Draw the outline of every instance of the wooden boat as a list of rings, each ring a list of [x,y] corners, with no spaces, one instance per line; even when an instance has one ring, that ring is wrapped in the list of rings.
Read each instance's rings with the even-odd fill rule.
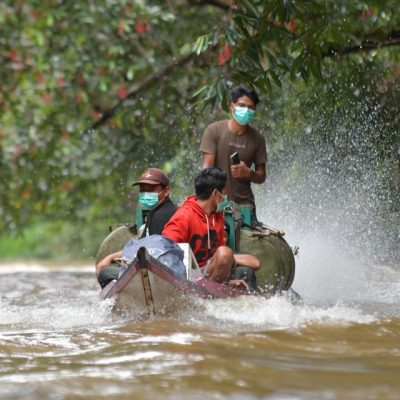
[[[114,310],[118,312],[131,313],[144,317],[156,314],[169,314],[182,308],[183,304],[188,305],[188,301],[198,298],[207,299],[234,297],[249,294],[244,288],[237,288],[212,282],[204,278],[195,260],[188,244],[180,244],[185,254],[186,277],[182,276],[173,271],[151,256],[144,246],[140,248],[134,260],[123,260],[126,266],[118,280],[113,280],[99,293],[102,300],[115,297]]]
[[[118,280],[111,281],[100,293],[100,298],[106,299],[115,297],[114,309],[123,312],[133,312],[142,315],[148,315],[171,312],[178,306],[187,302],[189,298],[196,298],[209,299],[232,297],[250,294],[243,288],[235,288],[209,281],[204,279],[188,244],[180,244],[185,252],[186,278],[175,274],[156,259],[150,256],[145,248],[141,248],[134,260],[129,260],[127,267]],[[294,252],[283,238],[283,232],[275,229],[269,228],[262,224],[252,226],[243,222],[243,218],[233,218],[233,213],[225,212],[225,219],[235,227],[228,243],[234,249],[257,256],[261,261],[261,267],[257,274],[257,281],[261,296],[270,296],[278,292],[287,291],[291,288],[295,272]],[[123,225],[111,232],[104,240],[100,247],[96,259],[96,263],[109,254],[119,251],[130,239],[137,238],[136,225]],[[184,295],[185,301],[181,301]]]

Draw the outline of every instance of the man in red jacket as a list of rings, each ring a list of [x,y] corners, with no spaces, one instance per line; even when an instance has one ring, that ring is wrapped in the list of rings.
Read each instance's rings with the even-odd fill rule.
[[[182,205],[170,219],[163,229],[162,235],[173,240],[178,243],[189,243],[200,268],[206,268],[206,278],[219,283],[228,283],[234,286],[244,286],[248,288],[247,284],[242,280],[230,280],[231,271],[234,264],[234,258],[233,251],[228,247],[224,245],[224,220],[222,212],[218,212],[218,205],[223,202],[226,196],[226,184],[227,176],[224,170],[215,167],[211,167],[202,170],[195,179],[195,194],[186,198]]]

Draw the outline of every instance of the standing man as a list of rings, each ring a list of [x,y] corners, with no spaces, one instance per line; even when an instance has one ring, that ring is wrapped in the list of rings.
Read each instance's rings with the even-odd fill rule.
[[[206,128],[201,142],[200,149],[203,154],[202,168],[217,166],[227,172],[227,191],[228,199],[233,201],[240,205],[251,205],[252,223],[257,221],[255,213],[255,202],[254,195],[251,189],[251,182],[261,184],[266,180],[266,166],[267,156],[265,138],[256,130],[249,125],[254,117],[259,98],[256,92],[242,86],[232,89],[230,109],[233,116],[228,120],[217,121],[211,124]],[[236,165],[231,165],[230,156],[236,152],[240,155],[240,163]]]
[[[206,268],[205,277],[213,282],[226,283],[233,286],[249,287],[242,279],[230,279],[235,260],[232,250],[224,244],[224,218],[222,212],[218,211],[218,205],[224,201],[225,197],[227,174],[221,169],[214,167],[202,169],[195,179],[195,195],[187,197],[183,203],[164,228],[162,235],[179,243],[189,243],[200,268]]]

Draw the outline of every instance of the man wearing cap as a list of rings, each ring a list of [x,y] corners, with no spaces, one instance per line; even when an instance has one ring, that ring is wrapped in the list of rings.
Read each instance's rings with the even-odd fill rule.
[[[132,186],[139,185],[139,203],[143,209],[149,211],[146,218],[144,228],[140,238],[155,234],[161,234],[164,227],[177,209],[174,203],[169,199],[170,185],[169,177],[161,170],[153,167],[145,170],[140,177],[138,181],[134,182]],[[122,257],[122,250],[107,256],[96,265],[96,276],[102,288],[106,286],[111,281],[118,278],[119,272],[119,267],[111,265],[115,259]]]
[[[176,207],[169,197],[170,187],[170,182],[168,177],[161,169],[151,167],[145,170],[140,177],[138,181],[134,182],[132,186],[139,185],[140,190],[139,195],[139,203],[143,208],[145,210],[150,210],[146,218],[144,230],[141,237],[143,237],[154,234],[161,234],[165,224],[167,223],[176,210]]]

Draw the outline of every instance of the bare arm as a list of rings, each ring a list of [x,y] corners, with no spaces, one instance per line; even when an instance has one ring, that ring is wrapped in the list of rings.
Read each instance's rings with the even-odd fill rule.
[[[234,254],[235,261],[236,261],[238,265],[245,266],[250,268],[256,271],[259,269],[261,265],[260,260],[256,257],[252,255],[248,254]]]
[[[215,155],[207,153],[204,153],[203,156],[202,168],[204,169],[210,167],[211,167],[215,165]]]
[[[97,264],[96,265],[96,276],[98,276],[101,270],[106,267],[110,265],[114,260],[116,258],[118,258],[122,256],[122,249],[121,251],[114,253],[111,254],[107,256],[103,259]]]
[[[241,160],[240,164],[234,165],[231,166],[231,170],[233,178],[247,178],[252,182],[261,184],[265,181],[266,177],[266,167],[265,163],[256,165],[254,170],[250,168]],[[204,168],[204,163],[203,166]]]

